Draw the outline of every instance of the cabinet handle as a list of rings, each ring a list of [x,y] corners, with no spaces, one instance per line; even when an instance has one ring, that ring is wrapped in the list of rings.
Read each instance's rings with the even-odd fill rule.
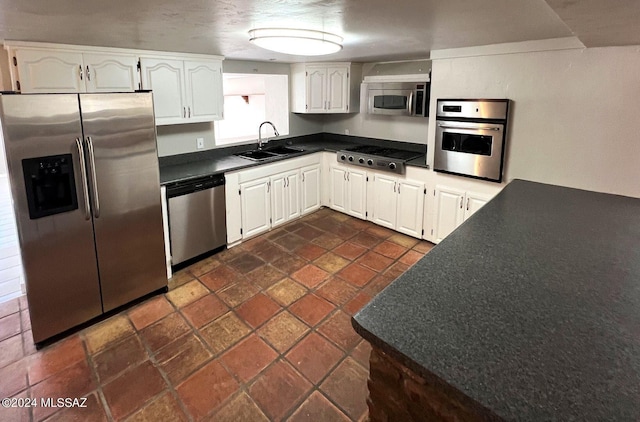
[[[347,179],[347,172],[344,172],[343,177],[346,182]]]
[[[330,101],[327,101],[327,110],[331,109],[330,108]]]
[[[190,118],[191,117],[191,113],[190,106],[188,108],[188,117]]]
[[[394,182],[394,194],[396,192],[396,188],[397,182]]]
[[[469,208],[469,203],[470,199],[468,198],[467,197],[466,205],[466,209],[468,212]]]
[[[350,173],[347,173],[347,181],[350,181]]]
[[[83,72],[82,65],[79,65],[79,72],[80,80],[83,80]]]
[[[87,80],[90,81],[91,81],[90,69],[88,65],[86,66],[86,70]]]
[[[304,183],[305,179],[305,175],[303,172],[302,175],[301,181]]]
[[[285,179],[285,182],[284,187],[286,188],[288,185],[289,180],[287,176]]]
[[[269,181],[267,184],[267,193],[271,192],[270,191],[270,186],[271,182]]]
[[[463,207],[463,203],[464,199],[462,196],[460,199],[460,209],[464,208]]]
[[[401,184],[398,184],[398,194],[400,194],[400,190]]]

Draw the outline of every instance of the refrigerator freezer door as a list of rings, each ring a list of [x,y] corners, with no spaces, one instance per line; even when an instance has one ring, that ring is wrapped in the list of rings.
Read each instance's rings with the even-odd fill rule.
[[[4,138],[22,254],[33,337],[37,343],[100,315],[102,311],[92,224],[87,195],[86,176],[82,170],[82,130],[77,94],[61,94],[57,95],[1,95],[0,99]]]
[[[81,94],[80,98],[92,200],[92,207],[103,307],[106,312],[151,292],[167,286],[158,163],[152,97],[152,93],[138,93],[116,94]]]

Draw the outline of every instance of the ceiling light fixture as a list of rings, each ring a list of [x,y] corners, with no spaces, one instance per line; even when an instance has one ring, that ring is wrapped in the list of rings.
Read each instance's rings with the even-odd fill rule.
[[[292,55],[311,56],[331,54],[342,50],[342,37],[333,34],[320,31],[300,29],[272,28],[265,28],[263,29],[254,29],[249,31],[249,41],[258,46],[269,50]]]

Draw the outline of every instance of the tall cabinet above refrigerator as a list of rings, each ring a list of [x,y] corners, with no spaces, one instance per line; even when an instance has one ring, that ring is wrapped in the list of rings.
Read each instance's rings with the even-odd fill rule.
[[[0,113],[23,262],[34,341],[38,343],[147,294],[167,287],[155,125],[151,92],[120,94],[20,94],[0,96]]]

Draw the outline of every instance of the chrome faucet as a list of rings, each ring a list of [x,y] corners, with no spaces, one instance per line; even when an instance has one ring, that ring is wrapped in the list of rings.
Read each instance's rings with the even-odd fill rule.
[[[265,121],[260,124],[259,128],[259,132],[258,149],[261,150],[263,146],[263,142],[261,134],[261,130],[263,125],[267,124],[271,125],[274,131],[274,134],[276,137],[280,135],[273,123],[269,121]],[[269,142],[268,141],[268,136],[264,142],[265,143]]]

